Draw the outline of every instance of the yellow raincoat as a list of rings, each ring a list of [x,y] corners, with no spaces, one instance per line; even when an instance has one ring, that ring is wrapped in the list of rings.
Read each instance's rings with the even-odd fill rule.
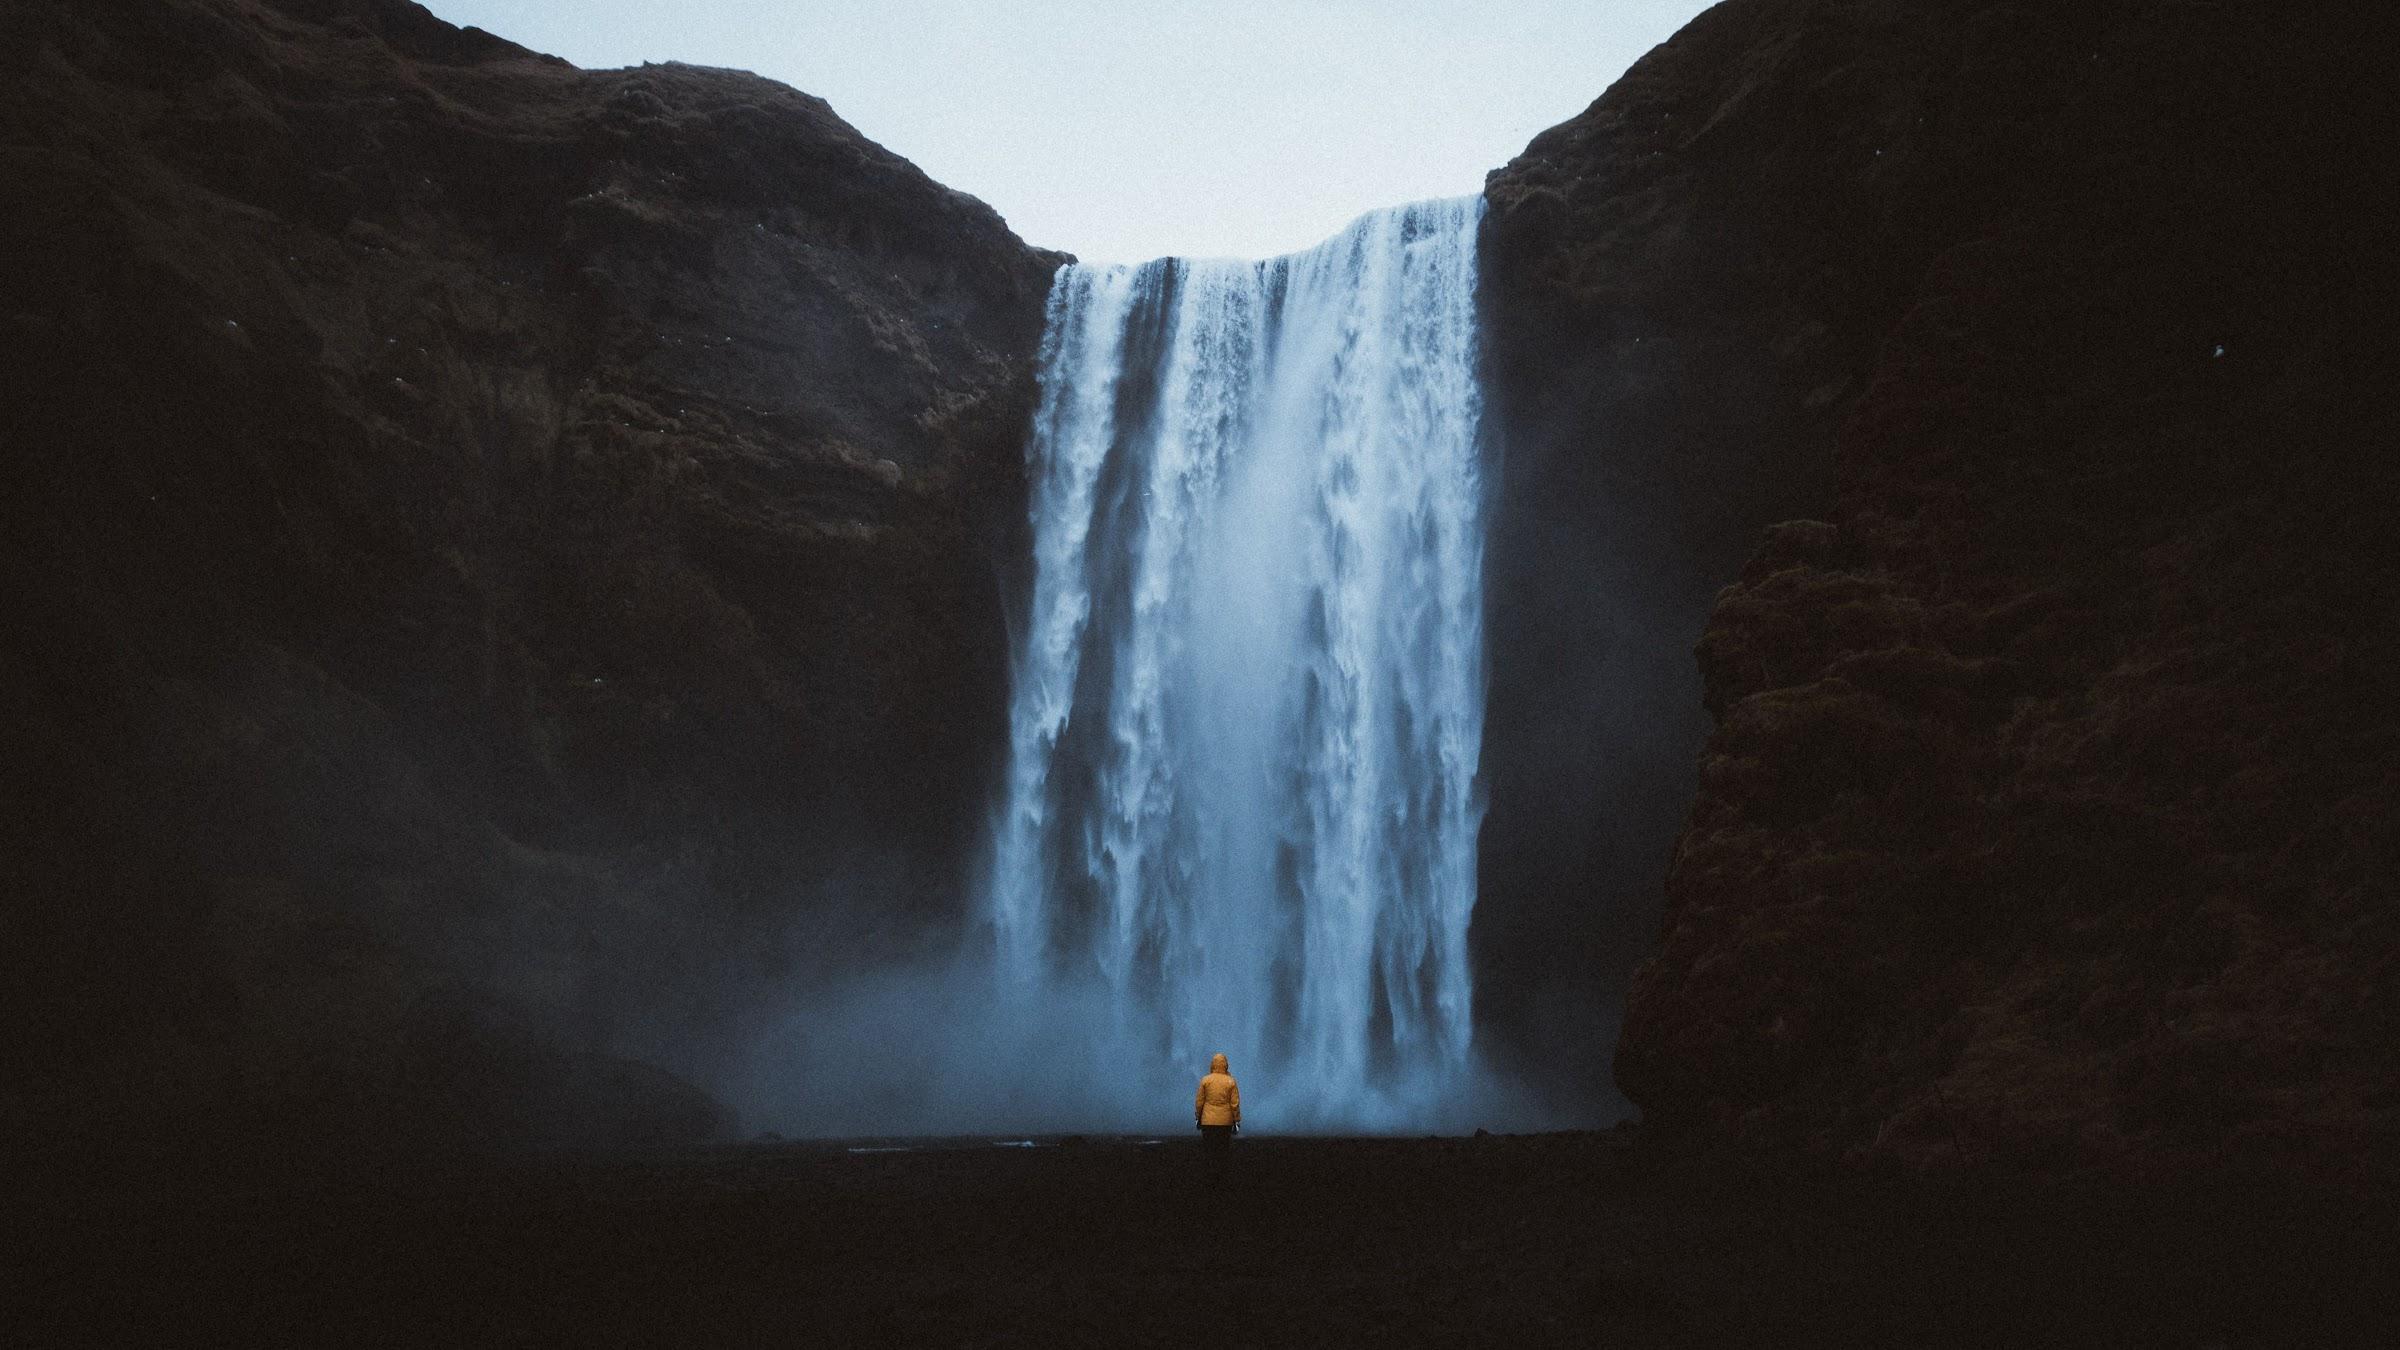
[[[1213,1056],[1210,1072],[1200,1080],[1195,1098],[1195,1112],[1200,1126],[1236,1126],[1241,1120],[1240,1093],[1238,1083],[1229,1073],[1227,1056],[1220,1053]]]

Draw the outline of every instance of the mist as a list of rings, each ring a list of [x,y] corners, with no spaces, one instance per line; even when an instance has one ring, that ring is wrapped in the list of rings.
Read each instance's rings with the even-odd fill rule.
[[[1310,252],[1254,263],[1219,261],[1063,268],[1053,286],[1028,460],[1035,569],[1013,668],[1010,758],[969,939],[948,962],[841,978],[767,1027],[733,1097],[804,1133],[1145,1130],[1173,1122],[1180,1088],[1217,1052],[1240,1064],[1255,1127],[1397,1132],[1532,1122],[1531,1102],[1499,1084],[1475,1050],[1467,940],[1473,912],[1483,680],[1481,592],[1483,448],[1474,269],[1480,198],[1374,212]]]
[[[1080,1134],[1184,1135],[1190,1132],[1192,1090],[1208,1062],[1183,1060],[1127,1023],[1119,994],[1099,978],[1047,984],[1035,998],[1011,988],[980,950],[962,950],[792,988],[745,1018],[734,1047],[707,1075],[708,1086],[737,1111],[745,1133],[833,1139]],[[1585,1123],[1547,1107],[1540,1093],[1470,1060],[1447,1078],[1439,1091],[1368,1102],[1337,1123],[1306,1114],[1310,1085],[1236,1058],[1230,1067],[1242,1084],[1245,1133],[1466,1133],[1478,1128],[1523,1132]]]

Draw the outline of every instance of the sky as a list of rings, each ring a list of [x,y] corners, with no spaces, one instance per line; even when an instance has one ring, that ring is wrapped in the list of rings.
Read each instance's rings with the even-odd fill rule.
[[[1184,0],[1176,4],[1059,0],[424,0],[436,14],[595,69],[671,60],[752,70],[826,99],[843,119],[945,184],[984,199],[1028,242],[1096,261],[1138,261],[1161,255],[1263,257],[1310,247],[1367,210],[1413,200],[1469,194],[1543,129],[1578,114],[1634,61],[1707,6],[1699,0]]]

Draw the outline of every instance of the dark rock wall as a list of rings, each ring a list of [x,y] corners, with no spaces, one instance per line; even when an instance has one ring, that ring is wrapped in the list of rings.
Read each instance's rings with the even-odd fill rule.
[[[1615,1079],[1667,1133],[1835,1160],[2133,1170],[2254,1164],[2343,1174],[2390,1150],[2395,1100],[2395,687],[2395,472],[2375,328],[2394,291],[2367,188],[2390,113],[2371,10],[2353,5],[1732,3],[1719,6],[1492,180],[1496,336],[1512,456],[1495,560],[1492,809],[1484,902],[1536,931],[1542,904],[1588,902],[1608,944],[1651,915],[1673,816],[1691,805],[1666,878],[1663,945],[1632,982]],[[1702,684],[1670,675],[1722,580],[1699,653],[1711,734],[1697,791],[1613,815],[1650,775],[1622,766],[1695,746],[1673,709]],[[1581,797],[1546,798],[1526,742],[1590,763]],[[1589,845],[1528,862],[1559,818],[1590,803]],[[1632,722],[1616,686],[1582,678],[1625,668],[1669,734]],[[1756,522],[1799,519],[1730,548]]]
[[[818,101],[744,74],[672,66],[587,74],[394,0],[27,0],[0,12],[0,548],[10,582],[0,663],[0,969],[14,993],[0,1121],[20,1141],[218,1124],[255,1139],[599,1142],[690,1137],[723,1110],[657,1064],[703,1078],[773,988],[954,935],[1005,715],[1005,613],[1023,550],[1019,449],[1051,256],[856,134]],[[1490,551],[1489,805],[1475,941],[1484,1042],[1564,1114],[1607,1112],[1618,1084],[1668,1135],[1903,1165],[2180,1166],[2235,1157],[2335,1171],[2389,1143],[2394,1109],[2395,485],[2374,331],[2392,276],[2366,192],[2389,111],[2365,6],[1727,0],[1490,180],[1484,273],[1500,484]]]
[[[257,1119],[292,1133],[526,1137],[676,1133],[711,1109],[625,1053],[695,1072],[754,990],[828,961],[903,950],[961,921],[963,875],[1005,729],[1005,602],[1023,514],[1018,456],[1052,255],[1025,248],[993,213],[862,138],[819,101],[746,74],[673,66],[586,73],[393,0],[30,1],[0,17],[0,404],[8,637],[0,652],[0,778],[9,1103],[36,1136],[122,1120]]]
[[[1606,1113],[1624,1109],[1609,1083],[1609,1049],[1632,968],[1655,947],[1666,858],[1691,801],[1708,724],[1690,654],[1714,597],[1772,521],[1820,511],[1829,497],[1831,432],[1858,391],[1879,323],[1897,309],[1900,280],[1873,228],[1895,192],[1861,190],[1884,166],[1859,164],[1886,121],[1899,59],[1864,60],[1846,29],[1822,27],[1812,4],[1732,3],[1709,11],[1636,65],[1583,115],[1545,133],[1487,182],[1484,283],[1491,408],[1500,473],[1487,561],[1490,692],[1484,770],[1489,795],[1475,928],[1480,1023],[1504,1052],[1528,1065],[1573,1064],[1562,1106]]]

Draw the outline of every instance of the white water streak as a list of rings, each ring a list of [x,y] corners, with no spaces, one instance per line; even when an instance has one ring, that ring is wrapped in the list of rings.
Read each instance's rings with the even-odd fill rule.
[[[1218,1050],[1233,1055],[1255,1117],[1295,1126],[1400,1127],[1429,1121],[1466,1071],[1472,1038],[1467,938],[1481,807],[1475,782],[1482,723],[1482,497],[1474,294],[1479,197],[1376,212],[1316,250],[1260,263],[1182,260],[1061,270],[1049,301],[1038,416],[1029,448],[1035,563],[1031,612],[1016,655],[1010,778],[994,844],[990,907],[1002,971],[1021,1000],[1099,983],[1116,1022],[1090,1029],[1083,1093],[1146,1093]]]

